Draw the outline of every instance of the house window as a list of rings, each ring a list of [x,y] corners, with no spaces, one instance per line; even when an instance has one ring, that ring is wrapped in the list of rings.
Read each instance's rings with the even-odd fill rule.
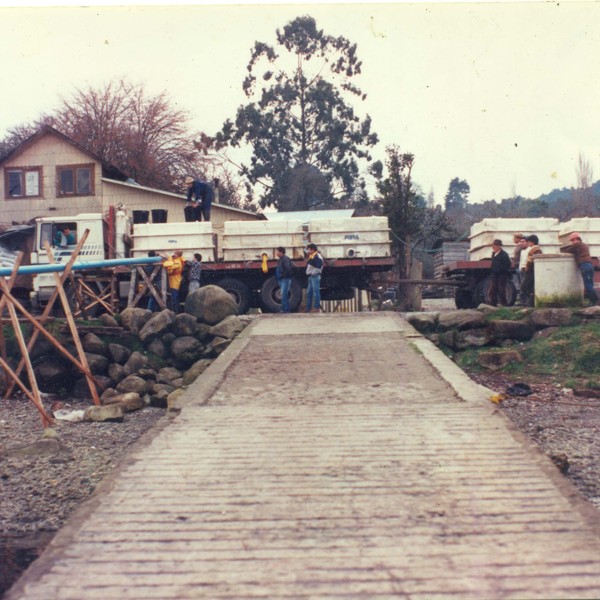
[[[84,195],[91,195],[94,193],[93,188],[93,175],[94,169],[93,165],[79,165],[75,166],[62,166],[57,168],[58,196]]]
[[[24,168],[11,168],[5,170],[5,197],[8,199],[13,198],[36,197],[41,196],[41,167],[26,167]]]

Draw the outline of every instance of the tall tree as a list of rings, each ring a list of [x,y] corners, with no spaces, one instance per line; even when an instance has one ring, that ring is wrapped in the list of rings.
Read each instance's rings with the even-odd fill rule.
[[[330,207],[338,201],[347,201],[358,188],[364,187],[359,168],[359,160],[371,161],[369,150],[377,141],[377,135],[371,131],[371,120],[368,115],[363,119],[356,115],[351,100],[363,100],[367,97],[351,80],[362,71],[356,52],[356,45],[344,37],[333,37],[318,29],[315,20],[309,16],[301,16],[276,31],[277,49],[263,42],[256,42],[247,69],[249,73],[243,83],[243,89],[250,103],[239,107],[234,121],[227,120],[216,138],[216,147],[250,145],[253,153],[250,163],[241,167],[241,172],[252,186],[262,184],[260,200],[262,206],[272,205],[283,210],[301,210]]]
[[[386,147],[386,156],[385,167],[388,174],[384,177],[381,169],[373,168],[373,174],[378,178],[377,187],[381,197],[382,213],[387,216],[392,234],[392,246],[394,254],[398,259],[399,275],[404,278],[409,273],[413,247],[430,248],[434,242],[447,228],[447,223],[443,212],[440,207],[428,208],[424,197],[417,192],[412,180],[412,171],[414,163],[414,155],[401,152],[397,145]]]
[[[467,207],[470,190],[470,186],[465,180],[461,180],[458,178],[453,178],[450,183],[448,190],[445,196],[445,207],[447,211],[454,209],[463,210]]]
[[[65,99],[55,112],[43,115],[31,124],[12,128],[0,146],[3,155],[45,124],[51,125],[85,149],[96,155],[105,162],[114,166],[141,185],[177,192],[183,190],[183,180],[187,174],[208,178],[219,177],[227,184],[221,188],[220,201],[239,205],[241,201],[235,185],[231,180],[231,174],[224,171],[221,165],[214,164],[197,149],[194,140],[203,136],[190,130],[190,114],[175,107],[165,92],[154,95],[148,94],[142,85],[119,79],[97,88],[90,87],[75,90],[70,97]]]

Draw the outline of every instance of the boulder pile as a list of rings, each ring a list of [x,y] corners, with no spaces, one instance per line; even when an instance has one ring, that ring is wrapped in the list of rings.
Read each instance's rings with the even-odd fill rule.
[[[237,306],[228,293],[218,286],[205,286],[189,295],[185,303],[185,312],[177,314],[167,308],[157,314],[141,308],[127,308],[118,317],[124,334],[114,341],[96,333],[87,333],[82,338],[82,344],[91,371],[98,385],[102,406],[91,406],[85,413],[85,420],[114,421],[122,420],[124,413],[149,405],[167,408],[170,395],[194,381],[249,323],[252,316],[237,316]],[[34,371],[41,391],[82,399],[91,397],[86,378],[54,352],[38,355]],[[107,326],[119,326],[119,322],[108,315],[103,315],[100,320]]]

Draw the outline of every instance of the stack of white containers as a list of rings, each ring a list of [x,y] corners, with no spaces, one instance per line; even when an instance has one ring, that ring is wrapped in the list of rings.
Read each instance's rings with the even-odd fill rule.
[[[187,258],[191,258],[191,253],[201,253],[204,261],[215,261],[215,248],[211,222],[183,222],[165,224],[157,223],[134,224],[133,228],[134,248],[132,252],[133,257],[146,256],[149,250],[154,250],[158,253],[170,255],[177,249],[183,250]]]
[[[527,236],[533,234],[537,235],[544,254],[560,253],[559,231],[561,227],[557,218],[488,218],[472,226],[470,234],[470,260],[475,261],[490,258],[492,253],[492,240],[497,239],[502,240],[504,249],[511,254],[514,247],[513,236],[516,232]]]
[[[570,234],[576,232],[580,234],[583,241],[589,246],[592,257],[600,257],[600,218],[580,217],[582,218],[575,218],[566,223],[562,224],[558,234],[560,245],[566,245],[570,243],[568,238]]]
[[[291,220],[289,221],[225,221],[224,226],[222,248],[224,261],[249,261],[260,260],[263,253],[267,254],[270,259],[275,258],[276,247],[283,246],[286,250],[286,254],[291,258],[300,259],[304,257],[305,235],[303,228],[303,222],[299,220]]]
[[[387,217],[373,217],[356,217],[340,219],[326,219],[312,220],[308,226],[310,242],[316,244],[325,259],[390,257],[390,241],[388,221]]]

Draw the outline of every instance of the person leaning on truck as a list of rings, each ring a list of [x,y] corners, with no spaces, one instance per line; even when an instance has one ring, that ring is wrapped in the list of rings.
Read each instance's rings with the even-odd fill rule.
[[[534,259],[535,255],[543,254],[539,244],[539,239],[537,235],[533,234],[526,238],[528,245],[528,250],[524,276],[521,286],[521,296],[520,303],[527,306],[534,306]]]
[[[181,309],[179,298],[179,293],[182,280],[183,267],[185,262],[182,256],[182,250],[176,250],[171,258],[167,258],[163,263],[163,267],[167,269],[169,291],[171,298],[171,308],[175,313],[179,313]]]
[[[185,178],[185,182],[188,186],[187,197],[187,202],[194,202],[194,221],[201,221],[203,216],[203,221],[210,221],[211,205],[212,205],[213,193],[212,187],[207,183],[189,176]]]
[[[594,288],[594,269],[588,244],[583,243],[580,234],[574,232],[569,235],[569,244],[560,248],[561,252],[568,253],[573,255],[581,273],[584,285],[585,294],[590,301],[591,305],[598,305],[598,296]]]
[[[319,253],[317,247],[313,242],[307,245],[308,257],[306,270],[306,274],[308,278],[308,282],[306,298],[306,312],[320,312],[320,290],[321,274],[323,269],[324,261],[322,257]]]
[[[498,302],[502,305],[507,306],[507,287],[511,266],[511,260],[508,254],[503,248],[503,242],[499,239],[495,239],[492,243],[492,259],[490,271],[491,280],[490,293],[490,301],[492,306],[497,306]]]
[[[290,313],[289,298],[289,294],[292,280],[293,266],[290,258],[286,255],[286,251],[284,247],[278,247],[276,250],[276,254],[278,258],[278,263],[276,269],[276,277],[279,284],[281,296],[281,313]]]

